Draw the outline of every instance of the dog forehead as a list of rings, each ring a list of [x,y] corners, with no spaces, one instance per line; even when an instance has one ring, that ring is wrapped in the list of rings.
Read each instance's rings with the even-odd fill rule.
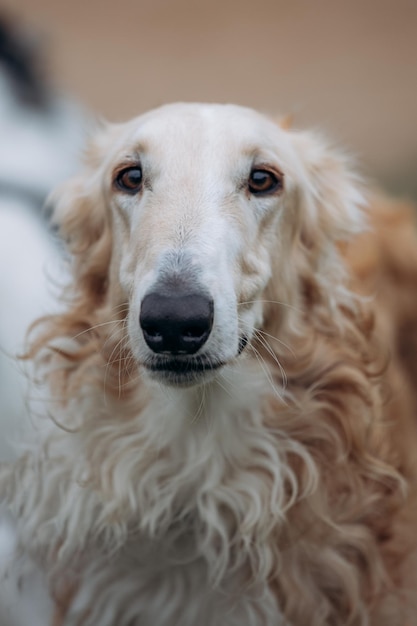
[[[132,150],[135,146],[144,147],[145,151],[159,160],[167,158],[198,160],[206,156],[222,159],[238,158],[242,154],[250,154],[259,150],[274,150],[279,142],[282,132],[275,123],[262,114],[250,109],[234,105],[208,104],[171,104],[148,112],[129,123],[128,140]]]

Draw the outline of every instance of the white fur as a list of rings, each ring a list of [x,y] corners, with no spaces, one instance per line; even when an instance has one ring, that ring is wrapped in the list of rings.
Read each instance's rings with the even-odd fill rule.
[[[222,382],[208,384],[201,396],[201,389],[185,391],[154,389],[154,397],[142,414],[114,430],[113,417],[105,417],[109,409],[85,398],[82,410],[91,415],[91,421],[68,450],[67,437],[58,434],[49,444],[48,458],[31,471],[25,468],[27,482],[15,502],[14,512],[19,521],[19,534],[31,537],[31,550],[47,550],[51,532],[63,537],[58,556],[61,566],[74,558],[74,548],[83,566],[82,591],[73,608],[73,618],[68,618],[68,625],[76,624],[81,610],[90,607],[93,599],[94,609],[84,624],[109,626],[128,623],[128,615],[140,616],[144,623],[171,626],[180,614],[183,626],[222,624],[226,626],[248,625],[276,626],[281,623],[276,602],[264,584],[276,559],[276,554],[269,553],[262,542],[285,517],[285,509],[300,495],[295,477],[286,463],[286,453],[298,454],[310,473],[309,490],[314,488],[316,478],[314,464],[303,448],[280,433],[272,433],[263,427],[258,403],[269,384],[262,372],[243,368],[223,373]],[[91,444],[100,463],[104,500],[82,486],[88,478],[83,456],[83,446]],[[240,579],[248,561],[256,577],[242,595],[245,581]],[[47,477],[47,488],[34,489],[33,472]],[[99,557],[93,545],[104,540]],[[284,503],[283,497],[289,490],[292,498]],[[251,466],[265,471],[257,476]],[[246,392],[235,394],[243,383]],[[112,564],[110,569],[105,565],[109,558]],[[107,593],[99,592],[102,584]]]
[[[126,403],[106,394],[106,365],[95,372],[100,384],[87,383],[61,408],[50,407],[56,423],[41,452],[22,460],[8,486],[23,545],[40,560],[55,564],[50,580],[75,566],[79,574],[76,596],[65,622],[65,626],[127,626],[133,624],[164,626],[284,626],[284,620],[268,582],[281,560],[272,538],[285,524],[287,509],[317,487],[318,475],[308,449],[268,422],[267,398],[279,397],[283,417],[286,413],[285,380],[272,380],[269,368],[244,354],[238,357],[238,338],[243,331],[250,339],[263,322],[263,295],[273,273],[278,284],[282,273],[283,298],[294,311],[292,324],[297,327],[297,270],[291,263],[289,215],[303,206],[305,222],[317,221],[324,185],[332,186],[332,180],[318,182],[309,167],[324,157],[309,156],[311,137],[289,134],[259,114],[237,107],[178,105],[163,108],[121,127],[110,127],[100,164],[63,192],[56,211],[58,221],[65,219],[79,200],[95,193],[94,207],[106,212],[113,225],[113,253],[110,273],[117,298],[107,304],[110,310],[128,301],[127,341],[136,363],[137,393]],[[214,300],[215,326],[203,351],[226,364],[220,371],[187,388],[167,387],[154,375],[152,381],[143,366],[149,354],[138,324],[141,300],[161,274],[189,272],[192,267]],[[242,185],[254,165],[267,162],[286,172],[284,194],[250,198]],[[139,155],[150,187],[139,196],[127,196],[111,189],[112,168],[121,162],[131,162]],[[361,228],[360,196],[346,182],[347,198],[324,217],[334,221],[337,240]],[[325,241],[319,262],[325,267],[322,281],[341,282],[343,274],[330,241]],[[296,456],[309,478],[302,489],[287,459]],[[79,346],[80,338],[63,337],[56,342],[69,353]],[[259,244],[256,239],[267,219],[270,225]],[[242,291],[245,307],[239,308]]]

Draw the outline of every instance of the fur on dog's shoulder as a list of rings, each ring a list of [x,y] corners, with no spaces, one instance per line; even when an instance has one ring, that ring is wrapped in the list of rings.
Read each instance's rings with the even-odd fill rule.
[[[407,339],[415,333],[412,284],[417,273],[416,246],[410,213],[378,197],[367,211],[361,184],[346,159],[313,134],[290,130],[251,110],[229,105],[167,105],[127,123],[104,128],[91,148],[84,172],[55,193],[55,218],[71,254],[73,280],[66,293],[67,310],[40,322],[31,349],[48,389],[52,422],[42,444],[5,472],[0,485],[17,516],[22,546],[41,563],[50,580],[52,595],[62,600],[59,620],[63,625],[254,626],[402,626],[417,615],[408,595],[415,582],[411,555],[415,549],[415,368],[412,354],[407,353]]]

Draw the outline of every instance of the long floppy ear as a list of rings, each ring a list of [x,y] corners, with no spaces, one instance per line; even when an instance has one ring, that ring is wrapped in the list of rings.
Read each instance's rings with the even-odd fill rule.
[[[344,243],[355,235],[367,229],[365,202],[359,177],[353,172],[348,158],[332,148],[319,136],[310,132],[290,131],[288,131],[295,152],[294,189],[294,203],[291,218],[294,245],[290,251],[291,259],[284,270],[289,274],[284,284],[293,285],[284,296],[289,302],[301,295],[310,307],[324,304],[324,310],[332,311],[332,315],[337,317],[337,311],[340,305],[351,307],[352,299],[349,289],[347,289],[348,273],[342,254]],[[277,294],[271,293],[269,298],[277,300]]]
[[[348,157],[330,148],[318,135],[308,132],[291,132],[294,147],[302,164],[301,178],[298,198],[300,203],[302,231],[301,236],[307,247],[316,249],[317,253],[324,252],[329,244],[350,239],[352,235],[366,230],[365,201],[361,188],[361,182],[359,178],[353,171]]]
[[[96,306],[104,299],[108,284],[108,271],[111,255],[111,238],[110,217],[102,185],[102,177],[104,166],[104,160],[111,130],[110,126],[101,129],[90,142],[85,152],[83,171],[77,176],[62,184],[51,194],[48,203],[52,208],[52,224],[56,227],[68,250],[78,296]]]

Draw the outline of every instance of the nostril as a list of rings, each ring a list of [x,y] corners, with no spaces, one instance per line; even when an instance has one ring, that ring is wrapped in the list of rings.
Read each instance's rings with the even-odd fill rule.
[[[208,339],[213,325],[213,301],[203,294],[167,295],[156,292],[146,295],[142,303],[140,317],[140,323],[146,343],[155,353],[186,354],[192,354],[198,351]]]
[[[182,329],[181,332],[184,338],[193,339],[201,337],[207,332],[207,328],[205,324],[201,324],[203,325],[199,325],[189,326]]]
[[[151,325],[147,326],[145,325],[147,324],[143,324],[142,327],[143,331],[150,337],[158,338],[161,337],[162,339],[162,335],[161,333],[157,328],[157,327]]]
[[[161,333],[157,329],[157,328],[150,326],[146,328],[142,326],[142,328],[145,340],[148,344],[152,343],[156,346],[161,345],[163,341],[163,337]]]

